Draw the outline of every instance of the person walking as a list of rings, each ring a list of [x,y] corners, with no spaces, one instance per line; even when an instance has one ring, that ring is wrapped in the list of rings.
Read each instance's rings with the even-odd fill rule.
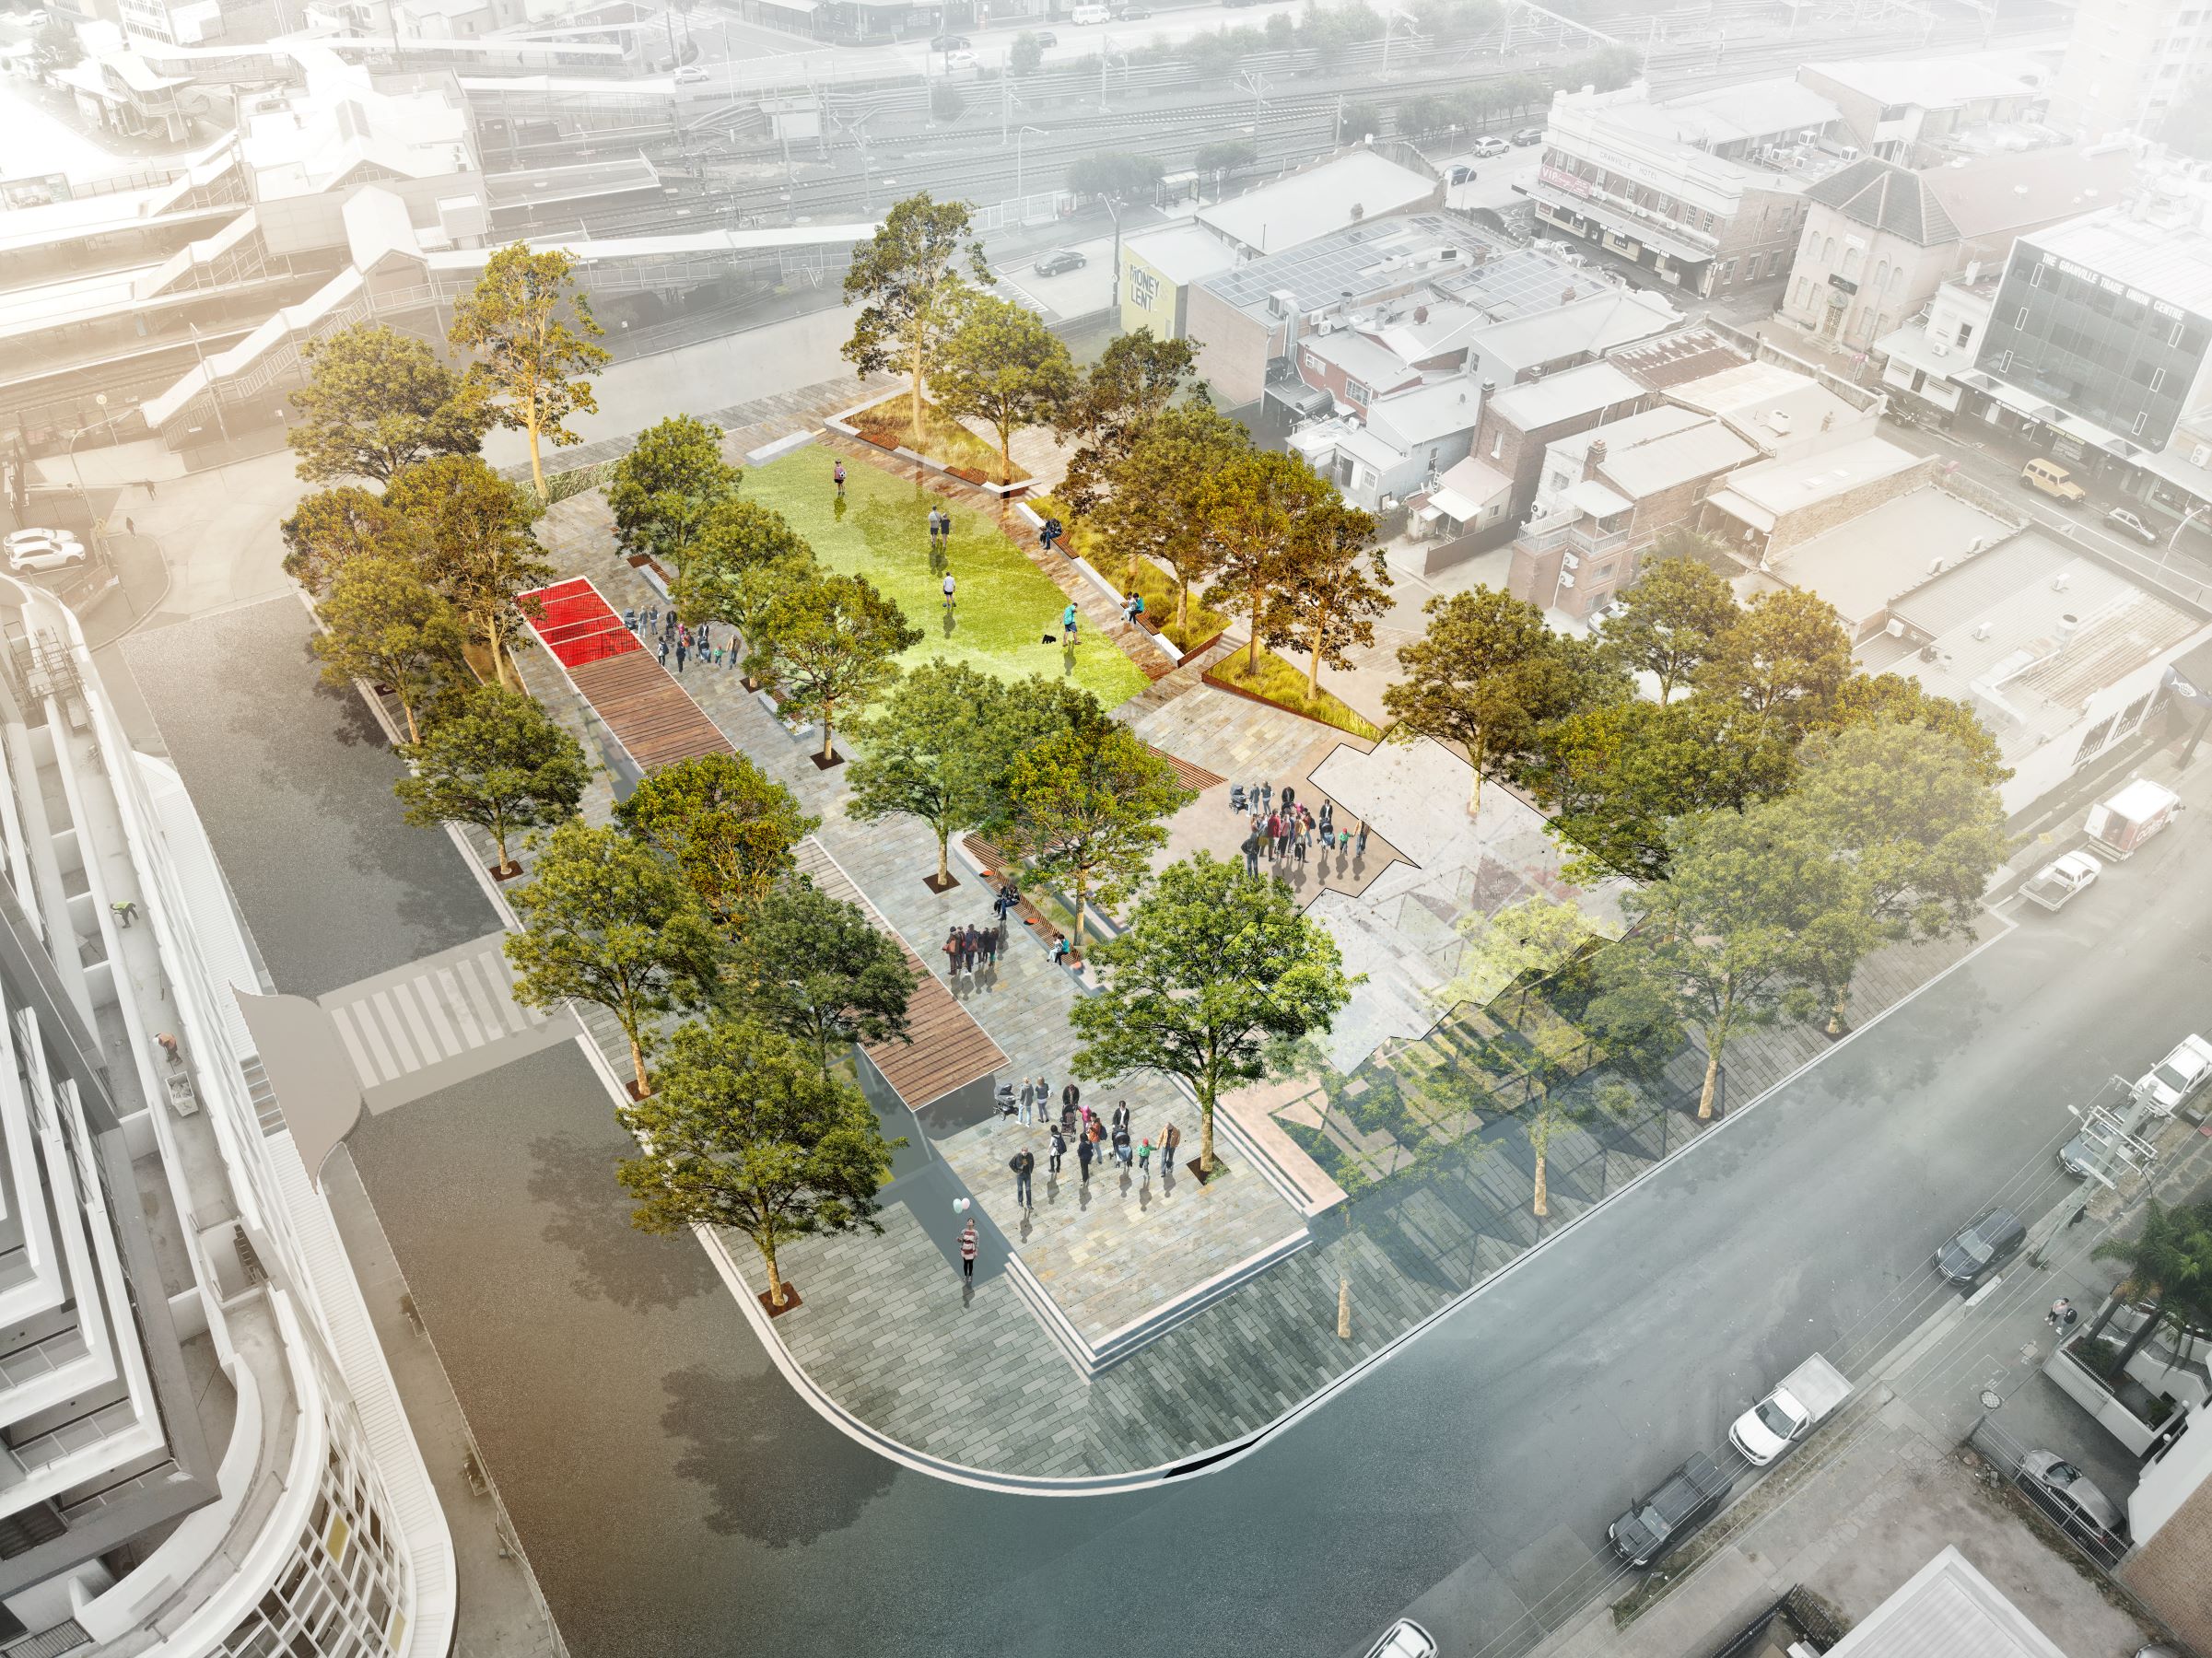
[[[638,615],[635,606],[625,610],[623,616],[623,622],[626,629],[634,635],[638,632]]]
[[[658,660],[664,669],[667,663],[671,646],[670,636],[664,633],[658,639],[657,652]]]
[[[958,927],[949,928],[947,940],[942,948],[948,958],[948,976],[956,978],[960,971],[960,932]]]
[[[1363,859],[1368,841],[1369,827],[1366,822],[1363,821],[1357,832],[1354,852],[1355,859]]]
[[[1113,1130],[1111,1141],[1116,1157],[1125,1171],[1130,1167],[1133,1158],[1133,1149],[1130,1133],[1126,1127],[1118,1127]]]
[[[1079,630],[1079,613],[1075,604],[1071,600],[1064,608],[1061,622],[1062,631],[1067,641],[1071,645],[1077,641]]]
[[[970,971],[978,963],[982,951],[982,935],[978,928],[970,924],[965,930],[964,936]]]
[[[1051,1132],[1049,1141],[1048,1164],[1048,1173],[1056,1176],[1060,1172],[1066,1150],[1066,1138],[1062,1131],[1056,1126]]]
[[[1153,1150],[1153,1144],[1148,1136],[1141,1142],[1137,1152],[1137,1162],[1141,1181],[1148,1184],[1150,1161]]]
[[[1249,834],[1241,845],[1248,874],[1257,878],[1258,870],[1259,838],[1257,834]]]
[[[956,601],[956,580],[954,575],[948,570],[942,583],[942,605],[949,616],[955,607]]]
[[[1271,812],[1273,809],[1273,787],[1271,781],[1266,781],[1260,786],[1259,794],[1262,811]]]
[[[675,664],[676,671],[680,676],[685,671],[688,652],[686,644],[680,636],[675,650]]]
[[[975,1221],[972,1217],[967,1220],[960,1237],[960,1247],[965,1279],[972,1280],[978,1244],[978,1239]]]
[[[1079,1106],[1081,1103],[1081,1092],[1079,1086],[1071,1080],[1062,1088],[1061,1097],[1063,1106],[1071,1108]]]
[[[1032,1125],[1037,1102],[1036,1089],[1034,1083],[1024,1079],[1018,1096],[1018,1120],[1024,1127]]]
[[[135,536],[135,520],[131,518],[126,516],[125,523],[126,529],[126,533]]]
[[[837,498],[844,498],[846,492],[846,473],[840,459],[833,464],[833,475]]]
[[[1074,1129],[1077,1113],[1074,1105],[1063,1102],[1060,1112],[1060,1121],[1064,1128],[1071,1132]],[[1040,1077],[1039,1081],[1041,1088],[1044,1083],[1044,1079]]]
[[[1024,1209],[1033,1208],[1032,1180],[1036,1159],[1027,1147],[1023,1147],[1009,1162],[1014,1173],[1017,1206]]]
[[[1178,1127],[1170,1121],[1165,1127],[1161,1143],[1164,1174],[1173,1167],[1175,1158],[1181,1142],[1181,1135]]]
[[[1110,1119],[1112,1126],[1118,1128],[1127,1128],[1132,1127],[1132,1115],[1126,1099],[1117,1102]]]
[[[1090,1176],[1092,1163],[1095,1155],[1094,1145],[1087,1135],[1077,1138],[1077,1154],[1081,1184],[1087,1185]]]

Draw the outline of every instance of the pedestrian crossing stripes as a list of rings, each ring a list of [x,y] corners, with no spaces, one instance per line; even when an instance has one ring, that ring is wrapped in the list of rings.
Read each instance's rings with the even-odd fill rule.
[[[549,1023],[549,1016],[516,1003],[497,934],[386,975],[342,989],[322,998],[366,1092],[518,1037],[533,1036]]]

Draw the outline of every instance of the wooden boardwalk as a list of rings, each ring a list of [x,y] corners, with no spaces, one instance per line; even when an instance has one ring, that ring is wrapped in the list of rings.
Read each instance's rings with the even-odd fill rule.
[[[579,577],[519,596],[519,601],[535,601],[525,609],[533,633],[641,774],[703,754],[737,753],[717,726],[630,630],[589,578]]]
[[[873,926],[898,941],[917,979],[907,1010],[909,1039],[860,1044],[876,1070],[908,1107],[918,1111],[955,1091],[1005,1068],[1008,1057],[957,1000],[944,982],[928,970],[910,944],[885,919],[815,837],[809,835],[795,849],[796,866],[825,895],[857,905]]]

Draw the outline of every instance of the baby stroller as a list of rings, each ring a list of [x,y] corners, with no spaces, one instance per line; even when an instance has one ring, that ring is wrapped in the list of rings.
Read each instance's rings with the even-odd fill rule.
[[[1232,793],[1230,802],[1233,811],[1241,813],[1247,811],[1246,793],[1245,786],[1239,782],[1232,785]]]
[[[996,1086],[995,1100],[1000,1115],[1012,1116],[1017,1115],[1017,1101],[1016,1091],[1011,1083],[1002,1081]]]

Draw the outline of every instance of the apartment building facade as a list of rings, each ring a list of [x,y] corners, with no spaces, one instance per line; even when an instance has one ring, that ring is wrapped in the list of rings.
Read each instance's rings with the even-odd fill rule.
[[[2050,110],[2053,120],[2087,138],[2097,139],[2128,130],[2155,138],[2169,114],[2212,91],[2206,79],[2212,71],[2212,5],[2206,0],[2097,0],[2076,7],[2071,35],[2051,90]]]

